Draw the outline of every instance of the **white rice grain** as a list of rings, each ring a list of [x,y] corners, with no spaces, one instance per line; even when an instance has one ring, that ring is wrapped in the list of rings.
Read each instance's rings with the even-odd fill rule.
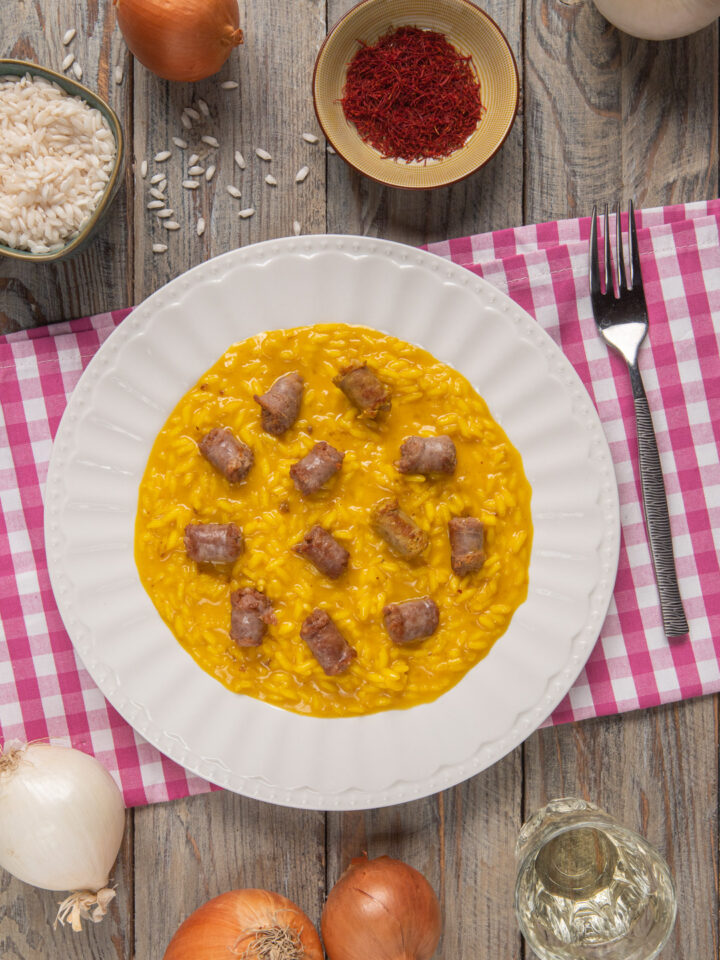
[[[143,160],[141,164],[140,170],[140,174],[143,179],[147,176],[148,166],[147,160]]]
[[[171,155],[171,151],[167,150],[164,150],[157,153],[154,157],[154,162],[164,162],[168,160]]]
[[[266,183],[270,186],[277,186],[277,181],[275,177],[269,174],[264,177]]]
[[[235,198],[241,198],[241,192],[236,186],[232,185],[226,185],[226,189],[229,195]]]
[[[206,118],[210,118],[210,111],[208,105],[204,99],[198,97],[197,104],[201,114]]]
[[[193,120],[198,121],[202,118],[198,111],[191,107],[185,107],[183,112]]]
[[[189,158],[188,163],[191,166],[197,164],[199,160],[199,156],[197,154],[193,153]]]
[[[229,80],[230,81],[225,81],[220,84],[221,88],[225,90],[231,90],[239,88],[239,83],[235,81]]]
[[[299,236],[301,233],[301,226],[300,221],[294,220],[292,227],[294,236]]]
[[[182,183],[183,188],[189,190],[193,190],[198,189],[199,185],[198,180],[184,180]]]
[[[180,224],[175,221],[171,220],[165,220],[163,223],[163,227],[167,230],[171,231],[180,230]]]
[[[200,217],[197,222],[196,229],[196,233],[198,237],[202,236],[205,230],[205,222],[204,218]]]
[[[214,175],[216,168],[214,165],[210,165],[205,172],[205,178],[207,182],[211,181]]]
[[[122,65],[116,65],[114,72],[114,77],[116,85],[122,84],[124,71]]]
[[[175,211],[169,208],[164,209],[160,210],[156,214],[158,218],[163,219],[170,218]]]
[[[152,197],[156,199],[165,201],[167,199],[165,194],[161,191],[154,187],[153,187],[148,191]]]
[[[164,201],[156,199],[153,199],[146,205],[148,210],[155,210],[162,209],[165,205]]]
[[[83,75],[82,69],[79,63],[76,60],[72,65],[73,73],[77,80],[81,80]]]
[[[332,155],[336,155],[336,151],[335,150],[329,143],[327,146],[327,152]]]
[[[65,31],[63,36],[62,43],[66,46],[70,44],[76,35],[76,28],[71,28]]]
[[[239,211],[238,214],[239,217],[245,219],[250,217],[254,215],[256,211],[254,207],[250,207]]]
[[[72,65],[75,59],[74,54],[70,53],[64,59],[62,65],[62,70],[65,71],[69,69]]]
[[[241,152],[236,150],[234,157],[235,162],[241,170],[246,170],[246,162]]]
[[[192,129],[192,122],[190,118],[184,113],[181,116],[181,122],[184,128],[188,130]]]
[[[219,142],[215,137],[208,135],[204,135],[200,138],[203,142],[212,147],[217,148],[219,147]]]
[[[319,138],[315,134],[304,132],[302,135],[302,139],[311,144],[316,144],[319,142]]]
[[[187,141],[184,139],[176,136],[172,136],[172,143],[180,149],[187,149],[188,145]]]
[[[27,76],[0,79],[0,242],[12,248],[43,254],[56,249],[81,231],[97,207],[112,173],[116,157],[116,146],[111,129],[100,112],[78,97],[71,96],[57,85],[46,80]]]
[[[168,248],[167,244],[159,243],[154,243],[152,246],[152,251],[155,253],[163,253],[167,252]]]
[[[309,166],[304,166],[295,174],[295,182],[300,183],[305,180],[309,173]]]
[[[256,148],[255,151],[256,155],[261,159],[266,162],[273,160],[271,154],[267,151],[261,148]]]
[[[200,176],[205,172],[205,168],[199,165],[192,165],[188,171],[189,175],[194,176]]]
[[[164,174],[160,173],[151,176],[150,183],[153,185],[155,185],[164,179]]]

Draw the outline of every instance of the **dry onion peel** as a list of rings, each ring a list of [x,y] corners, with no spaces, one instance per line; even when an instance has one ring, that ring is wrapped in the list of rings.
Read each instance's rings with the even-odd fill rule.
[[[296,904],[279,894],[259,889],[238,889],[220,895],[207,902],[188,917],[178,929],[167,947],[163,960],[232,960],[237,957],[246,960],[323,960],[323,952],[319,937],[309,918]]]
[[[429,960],[438,945],[441,932],[441,910],[436,894],[424,876],[409,865],[385,856],[370,860],[364,856],[353,860],[329,894],[322,914],[321,927],[324,944],[330,960]]]
[[[109,886],[109,874],[121,844],[125,821],[122,796],[112,777],[95,758],[72,748],[43,743],[22,744],[13,742],[0,749],[0,865],[19,880],[34,886],[55,891],[73,891],[60,906],[56,922],[69,922],[74,930],[80,931],[83,919],[100,922],[116,892]]]
[[[239,10],[237,0],[113,0],[117,13],[118,22],[128,47],[134,56],[153,73],[168,80],[191,82],[205,78],[219,71],[234,48],[243,42],[243,32],[239,26]]]

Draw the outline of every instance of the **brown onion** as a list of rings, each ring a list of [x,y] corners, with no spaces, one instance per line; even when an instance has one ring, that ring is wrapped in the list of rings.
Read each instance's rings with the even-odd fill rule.
[[[117,10],[118,23],[130,51],[141,63],[158,76],[175,81],[196,81],[216,73],[228,58],[233,48],[243,42],[243,33],[239,26],[239,10],[237,0],[113,0]]]
[[[319,937],[311,921],[297,905],[281,895],[261,889],[239,889],[217,896],[200,907],[183,922],[168,945],[163,960],[231,960],[242,957],[246,960],[323,960],[323,952]]]
[[[409,865],[386,856],[371,860],[364,856],[353,860],[329,894],[321,917],[321,928],[325,948],[330,960],[429,960],[436,948],[441,934],[441,912],[436,894],[424,876]]]

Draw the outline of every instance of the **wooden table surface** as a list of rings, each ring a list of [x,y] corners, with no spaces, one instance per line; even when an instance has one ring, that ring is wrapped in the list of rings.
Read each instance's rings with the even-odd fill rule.
[[[64,265],[27,267],[6,259],[0,262],[0,329],[5,332],[136,303],[192,265],[237,246],[289,234],[296,219],[305,233],[339,232],[385,237],[413,244],[547,219],[588,214],[593,202],[633,196],[642,207],[718,196],[718,25],[688,38],[661,44],[639,42],[610,28],[588,0],[485,0],[484,6],[503,28],[517,56],[523,90],[519,115],[505,147],[483,171],[452,188],[413,195],[380,187],[354,174],[341,159],[301,140],[302,131],[317,131],[310,91],[313,60],[326,31],[351,4],[351,0],[240,0],[246,40],[218,76],[240,81],[240,90],[222,91],[216,78],[191,86],[170,84],[154,77],[128,55],[109,0],[1,0],[0,52],[59,68],[66,51],[60,39],[71,25],[79,32],[71,47],[89,85],[108,98],[123,119],[129,156],[123,189],[99,238],[83,256]],[[344,814],[294,811],[222,792],[128,811],[124,844],[114,876],[119,888],[109,919],[79,935],[50,926],[58,898],[0,875],[0,956],[12,960],[56,957],[65,960],[159,960],[180,920],[205,900],[232,887],[253,886],[275,889],[295,900],[317,921],[326,892],[353,855],[388,853],[409,861],[427,875],[441,897],[446,925],[437,956],[455,960],[527,957],[512,911],[514,841],[524,817],[554,795],[575,795],[592,800],[647,836],[667,857],[677,883],[680,915],[665,958],[707,960],[718,957],[718,699],[709,697],[668,707],[539,731],[497,765],[453,789],[426,799],[382,810]],[[213,117],[200,130],[219,138],[214,185],[193,193],[179,189],[179,161],[171,161],[171,201],[183,229],[170,237],[167,255],[152,254],[151,242],[167,238],[146,209],[146,185],[138,180],[139,165],[183,133],[179,114],[198,97],[206,99]],[[258,208],[250,220],[237,219],[238,203],[226,194],[237,148],[250,162],[241,180],[243,203]],[[257,145],[271,151],[278,188],[264,186],[265,166],[250,157]],[[293,183],[294,172],[307,163],[311,173],[300,188]],[[200,240],[192,228],[201,214],[209,226]],[[121,86],[112,80],[116,64],[125,68]]]

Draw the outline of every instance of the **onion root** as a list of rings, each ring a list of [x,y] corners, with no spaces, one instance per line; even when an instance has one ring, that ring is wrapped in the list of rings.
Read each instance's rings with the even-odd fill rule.
[[[82,929],[82,920],[86,920],[96,923],[100,922],[106,914],[109,903],[116,897],[116,891],[108,886],[94,893],[90,891],[77,891],[70,895],[60,904],[54,925],[54,929],[68,922],[74,931],[79,933]]]

